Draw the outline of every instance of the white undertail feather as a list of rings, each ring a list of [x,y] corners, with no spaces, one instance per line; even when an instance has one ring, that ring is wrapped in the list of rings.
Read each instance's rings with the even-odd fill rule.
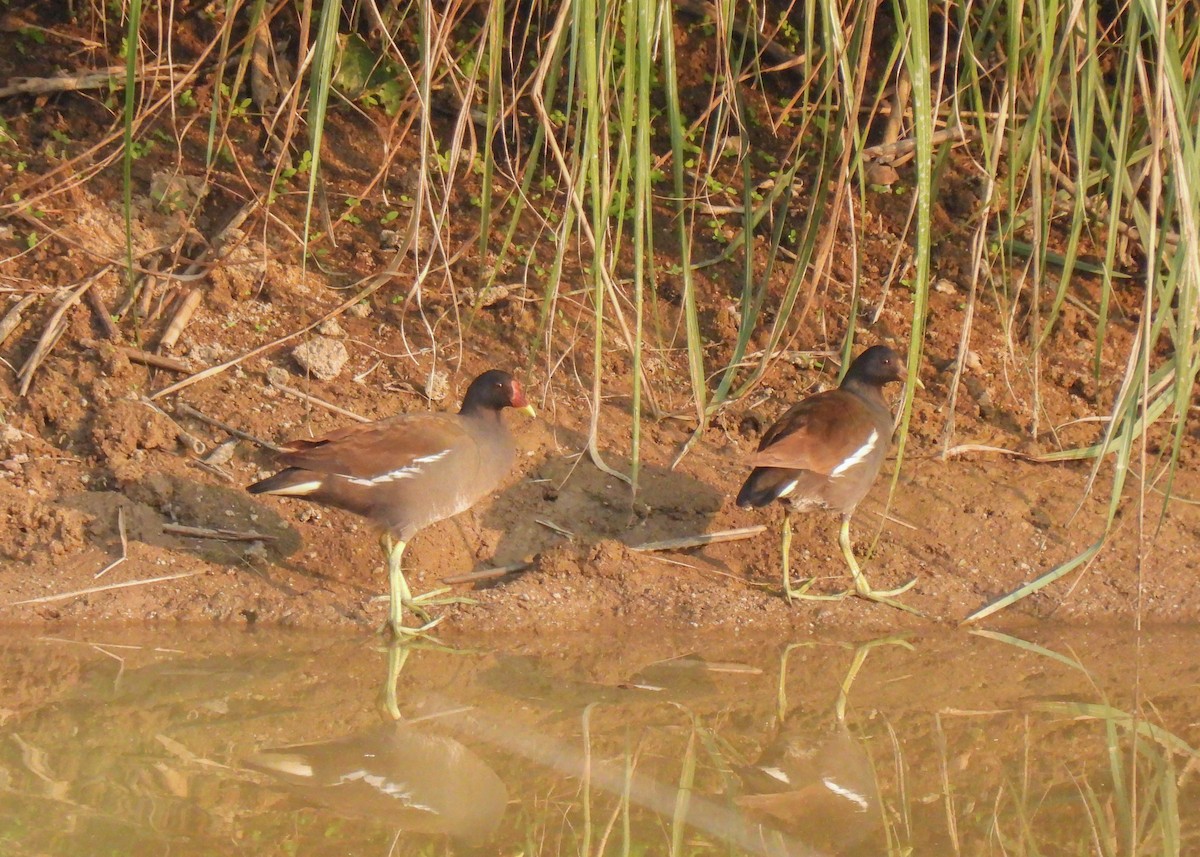
[[[778,497],[787,497],[795,488],[798,483],[798,480],[794,480],[789,483],[779,492]]]
[[[879,438],[878,431],[873,429],[866,442],[853,453],[845,459],[831,472],[830,477],[837,477],[841,475],[866,459],[875,448]]]
[[[296,755],[271,754],[258,760],[259,765],[283,774],[299,777],[312,777],[314,772],[311,766],[301,757]]]
[[[266,492],[274,495],[287,496],[304,496],[315,492],[321,488],[324,483],[320,480],[315,480],[285,487]]]

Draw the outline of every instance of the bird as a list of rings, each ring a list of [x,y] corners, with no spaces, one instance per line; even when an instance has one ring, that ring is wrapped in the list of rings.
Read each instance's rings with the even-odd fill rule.
[[[791,835],[807,847],[795,853],[845,854],[882,829],[884,818],[877,779],[869,754],[842,722],[835,727],[817,727],[810,722],[801,724],[786,722],[753,765],[733,765],[742,785],[742,793],[733,799],[736,806],[773,829]]]
[[[413,598],[400,563],[407,544],[420,529],[466,510],[497,487],[511,469],[515,453],[514,443],[500,413],[509,406],[535,416],[519,382],[506,371],[490,368],[470,383],[458,413],[403,413],[371,423],[348,426],[319,438],[295,440],[284,446],[277,460],[287,468],[247,487],[249,493],[301,498],[363,516],[381,530],[380,545],[387,561],[391,609],[384,631],[394,638],[428,630],[433,624],[416,603],[443,593],[442,589]],[[403,608],[410,607],[428,621],[413,629],[403,624]]]
[[[447,834],[466,845],[478,847],[489,839],[501,820],[508,801],[508,791],[497,773],[477,754],[453,738],[421,732],[409,722],[393,722],[327,741],[260,750],[244,760],[249,768],[269,774],[305,800],[324,805],[343,817],[385,822],[408,832]]]
[[[849,591],[834,595],[807,594],[813,579],[794,590],[790,576],[791,513],[820,507],[841,513],[839,543],[853,579],[854,595],[912,612],[917,611],[893,599],[915,585],[915,580],[893,591],[872,591],[856,560],[849,539],[849,524],[855,509],[874,483],[883,463],[893,430],[893,417],[882,391],[886,384],[907,379],[907,370],[894,349],[878,344],[863,351],[851,365],[837,389],[817,393],[792,406],[763,434],[757,451],[751,458],[752,470],[736,497],[740,508],[761,508],[778,499],[786,504],[782,527],[782,563],[785,598],[832,599],[843,598]]]

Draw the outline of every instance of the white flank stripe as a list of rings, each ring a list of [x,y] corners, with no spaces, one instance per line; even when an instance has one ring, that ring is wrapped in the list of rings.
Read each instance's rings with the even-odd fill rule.
[[[867,811],[869,807],[868,800],[861,794],[840,784],[828,777],[822,780],[823,784],[831,791],[838,795],[843,797],[859,806],[861,811]]]
[[[285,496],[302,496],[313,493],[322,487],[323,482],[319,480],[315,481],[306,482],[267,492],[271,494]]]
[[[780,491],[778,495],[779,498],[785,497],[789,495],[795,488],[799,480],[793,480]]]
[[[443,458],[451,452],[448,448],[437,453],[415,458],[412,463],[401,468],[372,477],[351,477],[343,475],[343,477],[353,484],[367,486],[412,478],[418,475],[422,469],[422,465],[433,463]]]
[[[877,430],[873,429],[866,442],[852,454],[841,462],[830,474],[831,478],[840,476],[841,475],[866,459],[874,449],[878,441],[879,436]]]
[[[785,771],[776,767],[764,766],[760,766],[760,770],[769,776],[785,784],[791,784],[790,778]]]

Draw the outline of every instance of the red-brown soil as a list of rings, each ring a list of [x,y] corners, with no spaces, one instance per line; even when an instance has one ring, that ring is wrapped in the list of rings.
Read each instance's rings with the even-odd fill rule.
[[[954,620],[1089,547],[1102,534],[1112,473],[1106,463],[1089,495],[1090,463],[1043,463],[984,451],[941,457],[945,445],[981,444],[1032,456],[1095,442],[1117,390],[1142,298],[1140,285],[1121,283],[1096,377],[1090,368],[1096,329],[1087,315],[1068,302],[1036,364],[1029,348],[1028,287],[1012,309],[981,289],[970,345],[972,354],[948,435],[950,366],[959,346],[970,276],[964,208],[974,203],[966,158],[944,180],[934,219],[940,238],[929,322],[905,455],[892,494],[889,465],[853,521],[854,542],[872,585],[886,589],[917,578],[905,601],[931,617],[920,618],[856,599],[788,605],[779,595],[779,508],[747,513],[731,503],[760,430],[797,398],[834,382],[833,363],[778,360],[753,393],[723,409],[674,471],[668,466],[695,426],[689,418],[645,418],[639,493],[597,469],[584,452],[590,416],[591,348],[587,294],[563,292],[549,348],[535,348],[542,284],[531,267],[506,271],[509,297],[481,310],[464,298],[483,266],[470,249],[412,297],[413,259],[361,309],[336,317],[350,361],[332,382],[304,376],[289,352],[310,334],[240,362],[150,406],[141,400],[185,376],[137,365],[105,338],[86,299],[67,309],[65,332],[20,396],[16,377],[66,293],[124,250],[118,169],[52,197],[40,244],[29,249],[29,223],[14,214],[0,228],[0,318],[26,293],[38,296],[0,350],[0,621],[42,625],[145,620],[376,627],[385,613],[386,581],[374,535],[359,519],[294,500],[250,497],[241,489],[271,468],[271,455],[244,440],[217,469],[203,467],[178,436],[182,426],[211,450],[229,436],[175,410],[180,402],[263,440],[277,442],[338,427],[349,419],[281,393],[267,381],[268,369],[282,369],[292,387],[372,419],[404,410],[453,407],[472,376],[491,365],[513,369],[532,391],[539,418],[508,415],[522,453],[510,483],[470,512],[416,536],[405,560],[417,593],[471,570],[530,560],[528,570],[456,592],[477,602],[447,608],[446,627],[469,631],[582,628],[611,621],[711,628],[909,627]],[[338,241],[304,271],[294,232],[266,230],[253,214],[228,256],[199,282],[204,298],[174,353],[199,371],[305,327],[345,301],[355,280],[387,265],[378,195],[364,200],[362,223],[339,223]],[[1008,615],[1070,621],[1131,617],[1184,622],[1200,617],[1200,576],[1194,556],[1200,521],[1194,433],[1187,438],[1171,490],[1177,499],[1162,513],[1161,451],[1153,442],[1145,449],[1146,483],[1131,473],[1114,531],[1099,558],[1011,609]],[[859,347],[881,341],[904,347],[912,311],[908,289],[880,285],[900,244],[911,190],[869,194],[854,222],[871,226],[857,241],[862,307],[884,306],[876,321],[859,319]],[[598,445],[611,467],[629,470],[631,361],[617,334],[608,334]],[[346,196],[359,194],[379,163],[378,135],[358,116],[338,114],[331,121],[327,187]],[[741,261],[735,258],[697,271],[710,371],[732,354]],[[815,307],[799,325],[793,347],[806,354],[836,351],[847,322],[854,273],[847,255],[815,289]],[[658,311],[668,339],[647,372],[664,414],[690,414],[675,279],[663,273]],[[181,160],[183,173],[200,172],[190,151],[147,155],[135,168],[134,244],[139,251],[179,241],[189,225],[161,213],[146,196],[151,172]],[[828,593],[847,583],[831,515],[798,518],[792,566]],[[98,120],[98,104],[84,93],[26,100],[40,109],[4,115],[18,140],[32,140],[74,117],[77,140]],[[630,545],[760,523],[769,530],[750,539],[672,553],[636,553]],[[259,542],[201,540],[163,532],[163,523],[265,533]],[[137,326],[129,317],[117,327],[122,345],[152,349],[162,331],[162,317]],[[432,369],[447,373],[450,394],[432,405],[420,393]],[[108,272],[95,286],[109,308],[121,304],[123,278]],[[1097,301],[1097,279],[1081,273],[1071,287],[1081,305]],[[412,186],[416,162],[399,158],[391,179],[397,189]],[[61,598],[66,592],[183,574],[191,576]],[[128,537],[127,558],[98,581],[93,576],[121,554],[118,511]],[[533,232],[519,236],[535,261],[553,257]],[[21,178],[9,162],[0,168],[0,184]],[[791,274],[776,267],[773,296]],[[583,284],[587,276],[574,266],[566,282]],[[473,238],[448,234],[454,250]]]

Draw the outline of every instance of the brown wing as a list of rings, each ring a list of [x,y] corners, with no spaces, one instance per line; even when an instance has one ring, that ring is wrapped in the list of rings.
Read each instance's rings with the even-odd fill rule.
[[[875,426],[871,412],[867,405],[855,395],[836,389],[817,394],[793,406],[764,433],[757,452],[749,462],[753,467],[776,467],[811,471],[827,476],[862,446],[864,439]]]
[[[401,414],[375,423],[347,426],[315,440],[298,440],[288,443],[278,458],[281,464],[323,474],[338,474],[354,478],[368,478],[414,465],[420,459],[442,461],[459,457],[464,453],[477,453],[476,444],[457,418],[448,414]]]

